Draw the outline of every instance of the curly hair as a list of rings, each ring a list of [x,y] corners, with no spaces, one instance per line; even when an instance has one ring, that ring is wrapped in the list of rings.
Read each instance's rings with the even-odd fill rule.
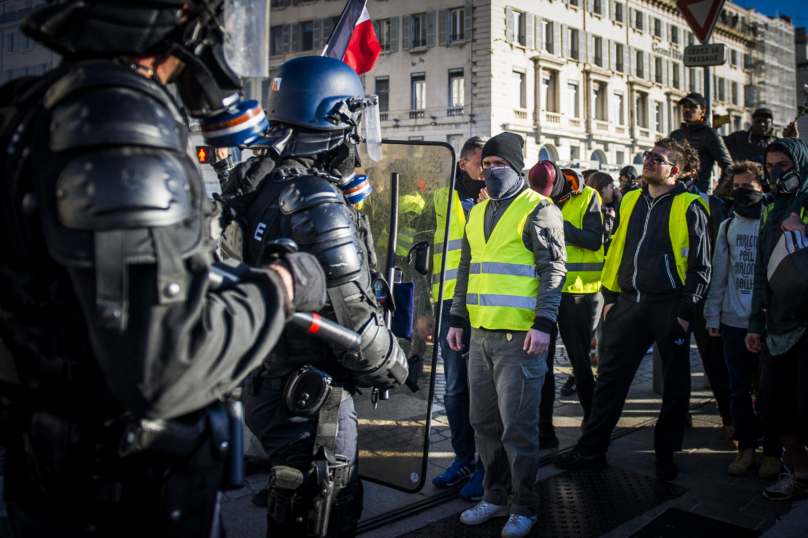
[[[679,177],[683,179],[691,177],[698,172],[700,165],[700,159],[697,150],[688,144],[685,150],[685,164],[680,169]]]
[[[690,151],[694,151],[686,140],[676,140],[669,137],[656,140],[654,146],[670,150],[669,160],[679,169],[681,174],[685,167],[692,164],[689,157]],[[695,169],[698,170],[699,164],[698,155],[696,152]]]

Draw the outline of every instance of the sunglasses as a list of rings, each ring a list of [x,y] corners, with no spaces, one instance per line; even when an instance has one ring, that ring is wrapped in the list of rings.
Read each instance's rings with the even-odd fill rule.
[[[647,162],[650,158],[655,165],[666,164],[672,166],[676,166],[675,164],[656,153],[648,151],[643,152],[643,162]]]

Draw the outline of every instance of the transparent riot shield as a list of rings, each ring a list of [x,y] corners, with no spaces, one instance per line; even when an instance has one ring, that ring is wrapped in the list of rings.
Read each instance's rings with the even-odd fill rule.
[[[363,394],[354,396],[358,418],[359,471],[362,478],[402,491],[415,493],[423,487],[426,475],[433,397],[438,361],[437,339],[440,331],[444,267],[433,267],[433,247],[448,248],[448,243],[442,239],[448,231],[455,166],[455,152],[449,144],[436,142],[383,141],[382,161],[374,162],[362,155],[363,169],[371,181],[373,192],[358,208],[370,219],[378,261],[376,270],[393,282],[397,308],[391,323],[410,364],[409,384],[384,393],[362,389]],[[433,281],[436,293],[433,298]],[[445,250],[441,259],[446,260]]]

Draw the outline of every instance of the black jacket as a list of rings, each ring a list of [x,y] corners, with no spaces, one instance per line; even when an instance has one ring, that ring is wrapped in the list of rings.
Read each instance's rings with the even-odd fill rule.
[[[762,156],[765,149],[776,137],[773,130],[769,135],[758,136],[751,128],[745,131],[736,131],[723,138],[726,147],[733,161],[751,160],[752,158]]]
[[[727,167],[733,163],[722,138],[711,126],[707,120],[697,124],[682,123],[681,127],[670,134],[671,138],[678,140],[686,140],[699,154],[700,162],[697,185],[701,192],[708,192],[711,185],[710,181],[713,165],[717,162],[722,172],[722,178],[726,175]]]
[[[674,196],[687,192],[685,185],[679,183],[669,192],[655,199],[650,198],[647,186],[643,187],[641,199],[637,202],[629,218],[621,221],[619,226],[628,226],[623,254],[618,273],[618,283],[622,291],[621,299],[636,302],[656,302],[680,296],[680,304],[677,316],[691,322],[706,294],[710,280],[711,266],[709,243],[709,217],[703,205],[697,201],[692,202],[686,214],[689,237],[688,266],[685,282],[681,282],[675,264],[669,231],[669,219],[671,204]],[[617,303],[619,293],[603,288],[605,304]]]

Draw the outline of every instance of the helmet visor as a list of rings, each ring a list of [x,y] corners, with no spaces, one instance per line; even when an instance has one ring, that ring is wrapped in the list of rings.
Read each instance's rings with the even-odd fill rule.
[[[362,127],[362,134],[365,141],[367,154],[373,162],[378,162],[382,160],[382,142],[380,121],[379,102],[378,97],[374,95],[367,96],[368,105],[363,114]]]
[[[231,69],[241,77],[246,78],[266,78],[269,74],[269,27],[270,11],[269,0],[225,0],[224,7],[224,27],[226,32],[224,48],[226,60]]]

